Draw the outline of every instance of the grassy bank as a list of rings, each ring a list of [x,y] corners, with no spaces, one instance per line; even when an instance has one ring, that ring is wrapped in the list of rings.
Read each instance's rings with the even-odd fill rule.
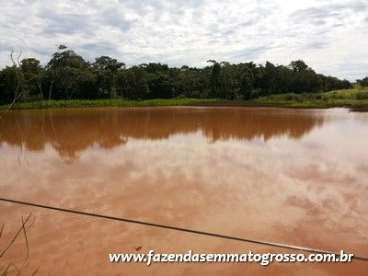
[[[261,97],[251,101],[255,105],[270,106],[289,107],[312,108],[346,107],[354,109],[368,109],[368,88],[362,89],[356,88],[354,89],[340,90],[323,93],[307,94],[285,94],[273,95],[265,97]]]
[[[340,107],[346,107],[354,109],[368,110],[368,89],[360,89],[356,88],[345,90],[333,91],[325,93],[305,94],[281,94],[268,96],[246,101],[241,101],[237,100],[233,101],[217,99],[198,99],[186,98],[164,99],[158,99],[137,101],[118,99],[79,100],[60,100],[42,101],[24,102],[18,103],[12,108],[17,109],[37,109],[52,108],[87,107],[137,107],[160,106],[267,106],[282,107],[305,108],[317,108]],[[0,109],[7,109],[8,105],[1,105]]]
[[[181,98],[176,98],[174,99],[157,99],[134,101],[135,100],[113,99],[107,99],[85,100],[76,100],[78,99],[70,100],[48,100],[25,102],[21,102],[14,105],[12,109],[34,109],[57,108],[65,108],[88,107],[139,107],[162,106],[180,106],[203,105],[210,105],[214,103],[220,101],[216,99],[203,99]],[[7,109],[9,105],[1,105],[0,109]]]

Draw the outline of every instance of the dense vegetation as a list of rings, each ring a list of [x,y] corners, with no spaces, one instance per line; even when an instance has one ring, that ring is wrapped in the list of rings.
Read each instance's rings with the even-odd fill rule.
[[[79,55],[61,44],[53,55],[50,61],[43,67],[37,59],[27,58],[17,62],[13,60],[13,66],[9,66],[0,71],[0,103],[5,104],[17,101],[89,99],[109,99],[120,98],[130,100],[184,98],[213,98],[231,100],[247,100],[274,94],[287,93],[316,93],[353,87],[349,81],[318,74],[301,60],[291,62],[290,66],[276,65],[268,62],[264,65],[257,65],[252,62],[233,64],[225,62],[208,61],[208,66],[201,68],[194,68],[186,66],[179,68],[171,68],[164,64],[156,63],[143,64],[126,68],[125,64],[107,56],[101,56],[92,63],[86,61]],[[368,80],[362,80],[362,84]]]
[[[56,108],[81,107],[124,107],[181,106],[263,106],[286,107],[315,108],[342,107],[352,108],[358,110],[368,110],[368,88],[354,88],[327,92],[315,93],[291,93],[270,95],[248,100],[230,100],[214,98],[209,99],[191,98],[159,99],[133,100],[129,100],[120,98],[112,99],[81,99],[59,100],[39,100],[22,102],[18,102],[14,107],[16,109],[33,109]],[[8,105],[0,105],[0,109],[8,109]]]

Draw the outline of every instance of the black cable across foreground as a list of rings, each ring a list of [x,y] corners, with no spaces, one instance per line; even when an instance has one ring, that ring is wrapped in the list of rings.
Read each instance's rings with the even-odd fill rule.
[[[213,237],[224,239],[250,243],[267,246],[288,249],[320,254],[329,254],[340,255],[340,253],[318,249],[306,247],[292,245],[272,242],[249,239],[214,233],[190,229],[160,224],[136,220],[105,215],[87,212],[76,210],[68,209],[45,205],[17,200],[4,198],[0,198],[0,201],[10,203],[23,205],[46,209],[50,210],[81,215],[111,220],[142,225],[164,229],[172,230]],[[354,255],[352,259],[364,261],[368,261],[368,257]]]

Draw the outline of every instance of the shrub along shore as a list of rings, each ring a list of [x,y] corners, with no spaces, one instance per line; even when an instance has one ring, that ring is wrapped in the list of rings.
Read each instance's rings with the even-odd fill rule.
[[[11,109],[36,109],[59,108],[101,107],[144,107],[167,106],[261,106],[278,107],[301,108],[318,108],[345,107],[360,110],[368,110],[368,88],[362,89],[355,88],[321,93],[311,93],[297,94],[291,93],[272,95],[249,100],[232,100],[216,99],[184,98],[162,99],[137,100],[113,99],[97,99],[89,100],[85,99],[63,100],[46,100],[38,101],[20,102],[15,104]],[[9,105],[1,105],[0,109],[4,110],[9,108]]]

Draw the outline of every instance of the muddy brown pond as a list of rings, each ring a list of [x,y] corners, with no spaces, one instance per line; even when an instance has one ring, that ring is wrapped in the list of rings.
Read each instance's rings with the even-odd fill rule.
[[[0,112],[0,196],[9,198],[127,218],[241,237],[337,251],[341,249],[359,255],[368,256],[368,113],[350,112],[346,109],[302,110],[261,108],[110,108]],[[0,249],[5,247],[21,225],[21,218],[32,214],[32,227],[28,229],[29,253],[28,259],[24,236],[20,235],[14,244],[0,260],[0,267],[13,262],[28,276],[35,270],[41,275],[368,275],[368,262],[357,261],[347,264],[272,264],[265,268],[257,264],[154,264],[147,268],[144,264],[111,264],[108,260],[108,253],[147,252],[151,249],[161,252],[181,253],[190,250],[199,253],[242,253],[251,250],[255,252],[294,252],[288,250],[179,232],[52,211],[0,202],[0,226],[4,223],[4,230],[0,240]]]

